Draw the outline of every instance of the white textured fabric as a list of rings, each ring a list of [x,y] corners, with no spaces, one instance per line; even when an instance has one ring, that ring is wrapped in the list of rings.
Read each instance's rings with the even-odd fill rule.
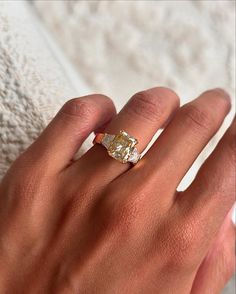
[[[217,87],[223,87],[234,94],[234,8],[234,1],[178,1],[34,1],[37,11],[72,61],[94,89],[104,92],[123,103],[136,91],[158,85],[172,86],[181,96],[186,101],[208,88]]]
[[[35,139],[64,101],[69,98],[91,92],[102,92],[112,97],[119,109],[135,91],[159,85],[172,87],[182,98],[183,103],[188,101],[207,88],[225,87],[233,97],[235,92],[234,76],[235,50],[234,1],[181,1],[32,1],[30,9],[28,3],[21,1],[0,1],[0,179],[12,161]],[[191,176],[186,176],[183,187],[189,183],[201,163],[212,148],[232,118],[233,110],[215,139],[200,157],[193,168]],[[234,294],[233,281],[223,293]],[[58,48],[53,38],[59,43],[66,56]],[[42,29],[40,22],[44,23],[46,29]],[[67,56],[72,60],[71,64],[67,62]]]
[[[59,107],[69,98],[81,94],[75,88],[71,77],[73,73],[67,74],[61,60],[60,61],[54,56],[58,56],[57,52],[52,52],[45,35],[41,30],[36,17],[31,14],[27,4],[21,1],[11,2],[0,1],[0,178],[2,177],[12,161],[35,139],[46,125]]]

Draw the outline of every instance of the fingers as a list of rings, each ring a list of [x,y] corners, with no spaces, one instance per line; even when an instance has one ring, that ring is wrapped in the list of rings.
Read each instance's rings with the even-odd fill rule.
[[[180,182],[196,158],[221,125],[230,108],[230,101],[228,96],[223,90],[215,89],[204,93],[198,98],[182,107],[175,116],[168,126],[147,153],[143,159],[143,171],[140,171],[141,176],[143,172],[147,177],[161,181],[169,186],[172,192],[174,192]]]
[[[139,144],[137,146],[139,153],[143,151],[159,128],[161,128],[168,119],[179,106],[179,97],[172,91],[165,88],[154,88],[152,89],[135,94],[127,104],[108,126],[105,131],[112,134],[117,134],[120,130],[124,130],[138,139]],[[100,180],[104,184],[112,180],[123,172],[129,168],[130,164],[123,164],[110,157],[104,147],[99,145],[96,145],[82,157],[74,167],[74,170],[78,170],[78,168],[82,168],[85,176],[95,172],[100,179],[96,178],[98,183]]]
[[[212,237],[219,228],[225,217],[228,211],[235,201],[236,193],[236,120],[235,118],[232,124],[223,137],[213,152],[203,165],[192,184],[190,186],[181,196],[179,200],[184,209],[191,214],[196,215],[200,222],[205,222],[205,239]]]
[[[48,126],[37,140],[30,147],[23,156],[26,156],[28,160],[35,164],[39,163],[45,170],[58,171],[66,167],[78,149],[91,132],[107,123],[115,115],[115,108],[111,100],[105,96],[96,94],[74,99],[67,102]]]
[[[191,294],[196,294],[221,293],[221,291],[227,282],[233,274],[235,270],[235,227],[231,221],[231,217],[232,209],[225,219],[223,224],[214,241],[207,255],[203,261],[196,275],[191,292]]]

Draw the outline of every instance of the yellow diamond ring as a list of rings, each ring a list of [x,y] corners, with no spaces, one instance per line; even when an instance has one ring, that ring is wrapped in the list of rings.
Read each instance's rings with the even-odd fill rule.
[[[138,140],[135,138],[131,136],[126,132],[122,130],[116,135],[115,135],[104,133],[97,133],[93,142],[96,143],[103,145],[107,150],[109,155],[120,162],[125,163],[130,162],[134,164],[136,164],[139,160],[141,156],[135,146],[138,144]]]

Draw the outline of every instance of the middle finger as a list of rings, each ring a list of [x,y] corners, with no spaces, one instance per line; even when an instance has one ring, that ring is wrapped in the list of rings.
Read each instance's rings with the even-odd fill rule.
[[[137,171],[137,177],[142,177],[144,173],[150,180],[161,181],[162,185],[174,193],[178,185],[199,154],[219,128],[230,109],[230,99],[227,93],[219,88],[205,92],[196,99],[182,107],[177,113],[174,118],[149,150],[142,160],[142,170]]]

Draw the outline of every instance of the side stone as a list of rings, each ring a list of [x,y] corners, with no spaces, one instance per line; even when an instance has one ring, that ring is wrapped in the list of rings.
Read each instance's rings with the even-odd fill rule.
[[[111,143],[114,139],[115,137],[115,135],[107,134],[106,133],[102,141],[102,145],[108,149]]]

